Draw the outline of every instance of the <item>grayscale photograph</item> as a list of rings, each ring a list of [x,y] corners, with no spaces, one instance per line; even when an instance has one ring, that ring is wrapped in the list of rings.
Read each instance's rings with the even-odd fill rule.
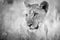
[[[0,40],[60,40],[60,0],[0,0]]]

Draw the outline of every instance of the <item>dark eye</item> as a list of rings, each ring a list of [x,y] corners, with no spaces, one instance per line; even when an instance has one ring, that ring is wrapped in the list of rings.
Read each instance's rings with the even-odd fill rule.
[[[36,12],[34,12],[34,16],[35,16],[39,13]]]
[[[47,13],[49,5],[47,1],[43,1],[40,5],[40,7],[46,11]]]

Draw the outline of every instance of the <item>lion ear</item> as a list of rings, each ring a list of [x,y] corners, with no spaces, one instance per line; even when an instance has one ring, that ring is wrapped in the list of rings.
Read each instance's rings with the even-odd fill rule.
[[[24,3],[25,7],[30,8],[31,7],[31,3],[30,5],[27,1],[24,1]]]
[[[46,13],[48,11],[49,3],[47,1],[43,1],[42,3],[41,1],[40,7],[44,10],[45,10]]]
[[[31,8],[35,6],[37,6],[37,4],[36,3],[32,3],[28,1],[24,1],[24,3],[27,8]]]

